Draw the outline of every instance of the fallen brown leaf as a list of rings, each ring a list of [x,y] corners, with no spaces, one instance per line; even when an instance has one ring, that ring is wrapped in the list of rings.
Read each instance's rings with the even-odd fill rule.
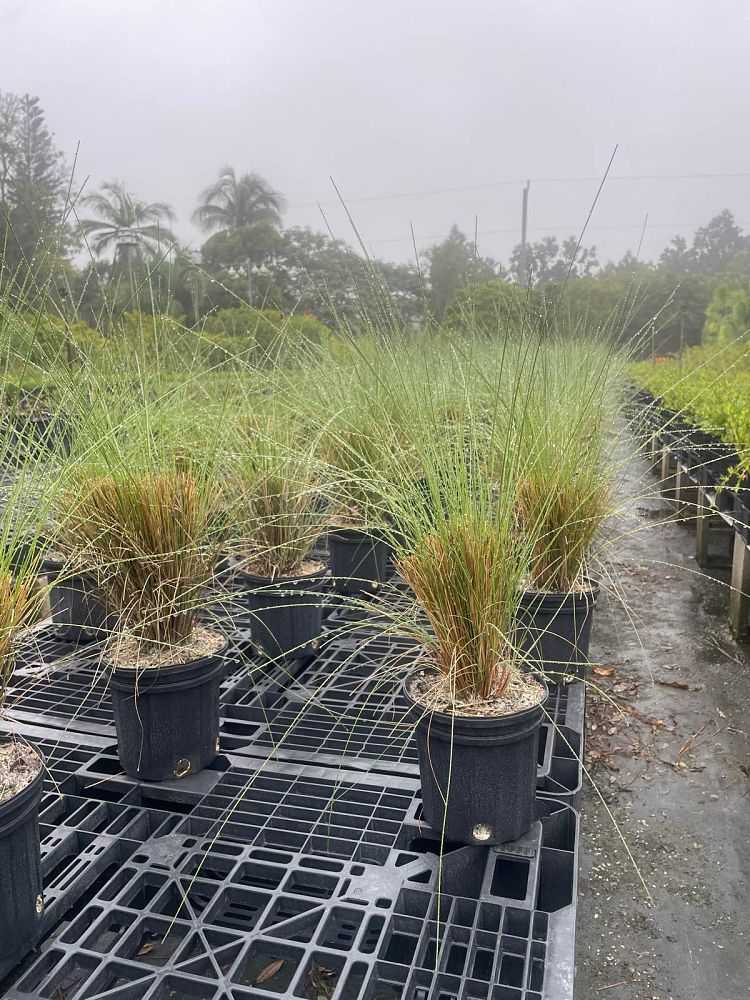
[[[652,726],[665,726],[664,720],[660,719],[654,719],[641,713],[631,706],[624,704],[620,704],[620,708],[638,720],[645,724]]]
[[[144,956],[150,954],[154,950],[156,946],[156,942],[149,942],[145,944],[137,951],[136,956]]]
[[[684,683],[685,682],[660,680],[657,679],[655,683],[658,685],[692,692],[703,690],[703,685]]]
[[[596,675],[608,677],[614,675],[615,671],[613,667],[603,668],[605,667],[596,667],[592,669]]]
[[[279,959],[271,963],[262,970],[255,981],[254,985],[258,985],[267,981],[277,974],[281,969],[285,960]]]

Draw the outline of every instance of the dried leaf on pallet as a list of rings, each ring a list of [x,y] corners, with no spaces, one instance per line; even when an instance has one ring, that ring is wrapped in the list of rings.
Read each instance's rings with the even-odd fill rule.
[[[266,966],[260,973],[256,980],[254,985],[259,985],[269,980],[279,972],[283,966],[285,960],[279,959]]]
[[[313,964],[307,975],[308,985],[307,995],[312,1000],[330,1000],[335,986],[336,973],[333,971],[323,966]]]
[[[156,942],[148,942],[139,949],[136,954],[138,957],[148,955],[154,950],[156,946]]]

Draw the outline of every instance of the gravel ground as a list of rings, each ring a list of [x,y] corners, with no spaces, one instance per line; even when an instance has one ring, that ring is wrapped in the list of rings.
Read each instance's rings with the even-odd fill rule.
[[[587,768],[593,779],[584,785],[578,919],[576,1000],[747,1000],[750,995],[750,745],[746,715],[750,692],[750,648],[733,641],[727,622],[728,592],[718,573],[715,579],[699,570],[694,560],[695,536],[692,526],[677,523],[667,504],[654,498],[655,482],[641,457],[631,461],[624,479],[624,494],[630,498],[622,517],[623,536],[613,547],[614,564],[610,568],[620,598],[608,598],[598,610],[591,656],[600,663],[591,680],[587,713]]]

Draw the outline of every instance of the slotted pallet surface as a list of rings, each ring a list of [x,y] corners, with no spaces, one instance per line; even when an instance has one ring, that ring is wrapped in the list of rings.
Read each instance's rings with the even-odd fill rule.
[[[20,666],[10,700],[22,734],[42,747],[50,766],[40,815],[45,893],[41,954],[26,961],[2,994],[10,1000],[160,1000],[201,997],[248,1000],[282,996],[332,1000],[564,1000],[572,998],[578,831],[577,812],[584,703],[583,685],[552,686],[540,749],[536,824],[522,840],[496,849],[445,844],[422,822],[416,756],[399,692],[400,678],[414,660],[413,646],[378,637],[359,612],[330,597],[328,642],[316,657],[277,665],[253,656],[248,624],[236,610],[228,620],[233,642],[222,687],[222,754],[212,768],[185,780],[147,785],[121,775],[99,647],[74,648],[48,635]],[[397,600],[408,606],[408,594],[397,586]]]
[[[418,783],[415,779],[332,773],[325,769],[228,757],[222,767],[180,782],[146,786],[119,775],[115,754],[94,746],[57,745],[51,765],[64,799],[51,789],[45,795],[42,834],[85,838],[85,852],[96,844],[94,869],[76,879],[58,863],[56,879],[68,878],[68,887],[48,903],[47,923],[57,925],[39,957],[4,995],[9,998],[110,998],[308,996],[321,977],[331,998],[459,996],[532,1000],[558,995],[560,972],[572,967],[577,813],[558,801],[539,797],[535,827],[517,843],[494,849],[443,844],[421,821]],[[439,863],[442,867],[440,897],[435,893]]]

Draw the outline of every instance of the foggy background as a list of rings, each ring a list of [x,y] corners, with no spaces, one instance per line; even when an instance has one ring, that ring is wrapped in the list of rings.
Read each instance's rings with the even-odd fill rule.
[[[170,202],[179,216],[173,231],[194,246],[202,241],[189,219],[199,196],[223,164],[262,175],[288,199],[285,224],[325,228],[318,201],[335,235],[354,240],[329,178],[334,178],[368,247],[378,256],[395,261],[412,260],[411,224],[420,248],[444,238],[453,222],[472,236],[477,218],[479,252],[505,262],[520,238],[521,186],[530,177],[529,240],[578,233],[615,144],[620,148],[586,237],[602,263],[637,248],[645,215],[649,216],[641,256],[654,259],[673,235],[691,233],[724,208],[732,209],[739,225],[750,225],[750,171],[747,87],[748,5],[741,0],[523,2],[420,0],[211,0],[0,0],[0,90],[39,95],[50,128],[72,164],[78,142],[76,180],[88,193],[115,176],[141,199]]]

